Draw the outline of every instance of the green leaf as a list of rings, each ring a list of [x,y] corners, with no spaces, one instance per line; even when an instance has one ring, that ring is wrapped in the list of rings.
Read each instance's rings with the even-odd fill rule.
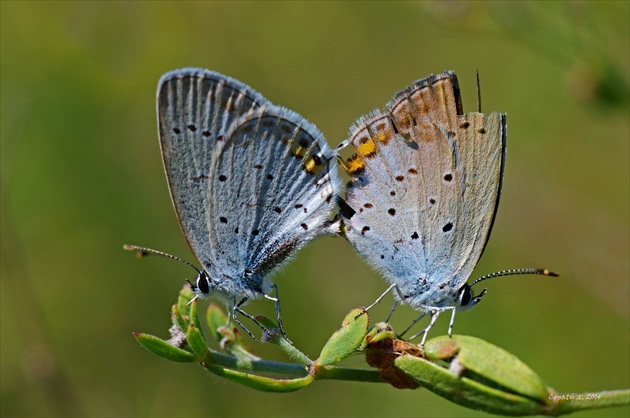
[[[149,351],[158,356],[171,361],[184,363],[189,362],[196,362],[200,360],[195,354],[183,349],[175,347],[166,341],[152,335],[141,333],[134,333],[135,338],[139,344]]]
[[[174,325],[178,328],[184,333],[186,333],[190,322],[188,321],[182,316],[178,307],[178,305],[173,305],[172,307],[171,318]]]
[[[224,337],[222,333],[218,331],[220,327],[225,327],[228,322],[227,316],[226,316],[221,308],[214,303],[210,303],[206,313],[206,319],[209,327],[213,334],[213,335],[217,342],[221,342]]]
[[[202,339],[203,337],[203,332],[200,320],[199,319],[197,311],[198,303],[199,299],[194,299],[189,304],[190,308],[189,315],[191,323],[194,324],[199,333],[201,333]]]
[[[308,375],[302,378],[290,379],[277,379],[260,376],[255,375],[221,367],[206,362],[203,367],[215,374],[257,390],[269,392],[292,392],[310,384],[314,379],[313,375]]]
[[[196,355],[201,359],[205,358],[208,353],[208,349],[207,345],[203,336],[195,324],[191,323],[188,330],[187,335],[188,344]]]
[[[468,336],[456,335],[451,338],[447,336],[438,337],[431,340],[425,345],[425,355],[430,358],[445,359],[454,358],[463,368],[462,373],[471,377],[473,373],[482,379],[495,383],[499,388],[522,395],[542,403],[549,403],[549,390],[541,378],[528,366],[515,356],[503,349],[478,338]],[[455,367],[459,367],[456,362]]]
[[[190,310],[190,302],[195,298],[195,294],[187,284],[180,290],[177,305],[177,306],[181,315],[186,317],[189,316]]]
[[[246,344],[242,336],[233,322],[229,322],[222,309],[212,302],[207,309],[206,316],[207,322],[214,338],[220,345],[221,349],[237,358],[241,362],[247,362],[254,361],[259,359]]]
[[[394,360],[394,365],[409,375],[424,387],[453,402],[469,408],[481,410],[492,413],[506,415],[529,415],[540,414],[544,405],[525,397],[493,388],[463,376],[459,376],[441,366],[416,356],[405,354]]]
[[[356,351],[361,345],[366,336],[369,319],[367,311],[361,308],[356,308],[348,313],[342,323],[342,327],[333,334],[321,351],[319,359],[315,362],[319,365],[329,365],[337,363],[346,358]]]

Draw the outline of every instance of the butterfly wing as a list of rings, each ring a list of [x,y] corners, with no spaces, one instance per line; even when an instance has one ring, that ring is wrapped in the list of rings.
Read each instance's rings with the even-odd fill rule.
[[[490,233],[499,198],[505,150],[505,116],[500,114],[463,113],[457,78],[451,71],[417,81],[399,93],[388,103],[386,112],[376,111],[359,119],[351,129],[349,141],[356,153],[343,164],[351,177],[347,192],[347,204],[355,210],[354,216],[345,216],[346,237],[362,255],[392,283],[396,284],[403,299],[414,307],[449,305],[460,286],[467,280],[481,255]]]
[[[193,68],[185,68],[167,73],[159,80],[157,96],[158,127],[164,166],[172,201],[181,227],[190,247],[200,261],[210,262],[207,249],[211,244],[207,226],[208,206],[208,180],[211,163],[218,155],[226,140],[226,134],[237,119],[269,102],[261,95],[242,83],[224,75],[206,70]]]
[[[294,112],[280,107],[265,106],[256,114],[244,117],[229,133],[227,142],[211,169],[207,226],[211,237],[219,237],[209,249],[212,259],[217,260],[223,273],[237,280],[244,279],[244,287],[262,289],[262,279],[312,239],[329,231],[330,216],[335,204],[334,196],[338,193],[336,159],[323,137],[316,127]]]
[[[275,106],[261,95],[243,83],[218,73],[199,69],[183,69],[164,74],[158,86],[158,119],[163,160],[172,200],[182,229],[191,248],[204,268],[218,285],[218,290],[226,294],[250,297],[261,296],[262,278],[315,236],[324,233],[337,188],[335,159],[324,138],[316,128],[294,112]]]

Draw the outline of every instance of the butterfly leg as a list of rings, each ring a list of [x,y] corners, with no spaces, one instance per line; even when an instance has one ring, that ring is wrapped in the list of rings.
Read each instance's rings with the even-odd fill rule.
[[[451,318],[449,323],[448,334],[449,337],[452,337],[452,330],[453,328],[456,311],[456,307],[452,307],[452,311]]]
[[[431,319],[429,325],[425,328],[423,337],[422,338],[420,345],[421,350],[424,354],[424,348],[426,339],[429,331],[434,325],[439,316],[442,312],[442,310],[436,310],[432,312],[432,314]]]
[[[402,337],[405,334],[418,322],[423,318],[425,317],[427,313],[425,312],[423,313],[412,321],[412,322],[403,332],[398,335],[398,337]],[[416,337],[420,334],[417,334],[410,338],[410,340]]]
[[[417,337],[423,332],[423,336],[420,345],[422,351],[424,352],[424,347],[427,336],[429,331],[434,325],[441,313],[447,310],[451,310],[452,312],[448,332],[449,337],[451,337],[452,330],[456,309],[455,307],[448,307],[444,308],[433,308],[427,312],[431,312],[431,319],[429,325],[422,331],[416,334],[409,338],[409,341]],[[423,317],[426,313],[420,316]]]
[[[386,291],[381,294],[372,304],[365,308],[364,307],[365,311],[368,311],[369,310],[381,301],[395,286],[397,285],[393,284],[387,288]]]
[[[384,322],[389,323],[389,321],[392,315],[398,304],[398,303],[397,299],[392,306],[389,313],[384,321]]]
[[[243,315],[253,321],[257,325],[264,331],[267,329],[251,315],[240,309],[240,308],[249,298],[243,298],[240,302],[236,303],[233,299],[232,313],[232,317],[237,324],[250,335],[250,337],[256,341],[256,342],[260,342],[253,334],[250,330],[243,325],[237,317],[237,312]]]
[[[418,333],[409,338],[409,341],[417,337],[421,334],[423,334],[422,341],[421,339],[420,346],[423,353],[424,351],[424,347],[425,343],[429,330],[433,327],[439,316],[443,311],[443,309],[435,308],[429,311],[431,315],[431,319],[428,326]]]
[[[272,287],[275,291],[275,297],[271,297],[267,295],[265,295],[266,300],[267,299],[275,302],[275,307],[277,318],[277,323],[280,330],[282,334],[287,341],[291,342],[289,338],[288,338],[284,329],[282,320],[281,319],[281,312],[280,305],[279,301],[278,288],[276,284],[273,284]]]

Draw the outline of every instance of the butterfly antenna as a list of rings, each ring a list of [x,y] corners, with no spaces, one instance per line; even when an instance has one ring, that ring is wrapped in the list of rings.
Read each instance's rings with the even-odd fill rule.
[[[513,269],[505,270],[489,274],[481,277],[473,281],[470,285],[470,287],[474,286],[477,283],[489,279],[502,276],[517,275],[529,274],[534,275],[542,275],[554,277],[558,277],[558,274],[547,269],[523,268],[525,269]]]
[[[200,270],[194,265],[186,260],[170,254],[160,251],[144,247],[133,245],[128,244],[124,244],[122,249],[129,251],[136,251],[138,256],[138,257],[142,257],[147,256],[152,254],[161,256],[175,260],[179,261],[190,266],[199,274],[201,274],[201,270]]]

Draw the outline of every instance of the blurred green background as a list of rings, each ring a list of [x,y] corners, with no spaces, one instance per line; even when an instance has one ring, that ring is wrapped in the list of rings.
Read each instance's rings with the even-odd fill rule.
[[[403,391],[381,384],[321,381],[290,395],[260,393],[206,373],[199,366],[168,363],[144,351],[132,338],[133,330],[168,336],[170,307],[191,270],[182,264],[155,257],[139,261],[121,248],[123,243],[145,245],[193,260],[176,220],[164,178],[156,131],[155,90],[160,74],[179,67],[198,66],[225,73],[252,86],[275,103],[294,109],[319,127],[333,146],[344,139],[351,121],[380,106],[413,80],[450,68],[459,74],[465,110],[476,110],[475,70],[480,70],[484,111],[508,112],[508,153],[502,200],[491,239],[474,276],[514,267],[546,267],[562,273],[560,278],[514,277],[488,282],[489,291],[480,307],[457,316],[455,332],[481,337],[519,356],[559,391],[572,393],[629,387],[629,75],[629,2],[415,2],[385,3],[21,2],[1,1],[1,11],[1,391],[1,416],[478,416],[425,390]],[[284,326],[297,346],[314,358],[349,309],[371,303],[385,288],[384,282],[359,259],[345,240],[325,237],[308,246],[276,277],[282,294]],[[248,305],[248,312],[273,316],[273,304],[261,300]],[[392,324],[401,330],[415,314],[404,307],[395,314]],[[263,357],[284,360],[272,345],[254,345]],[[391,297],[371,312],[372,320],[383,320],[390,306]],[[628,407],[574,416],[629,415]],[[447,319],[441,318],[431,335],[446,333]],[[363,359],[354,355],[348,364],[361,368]]]

